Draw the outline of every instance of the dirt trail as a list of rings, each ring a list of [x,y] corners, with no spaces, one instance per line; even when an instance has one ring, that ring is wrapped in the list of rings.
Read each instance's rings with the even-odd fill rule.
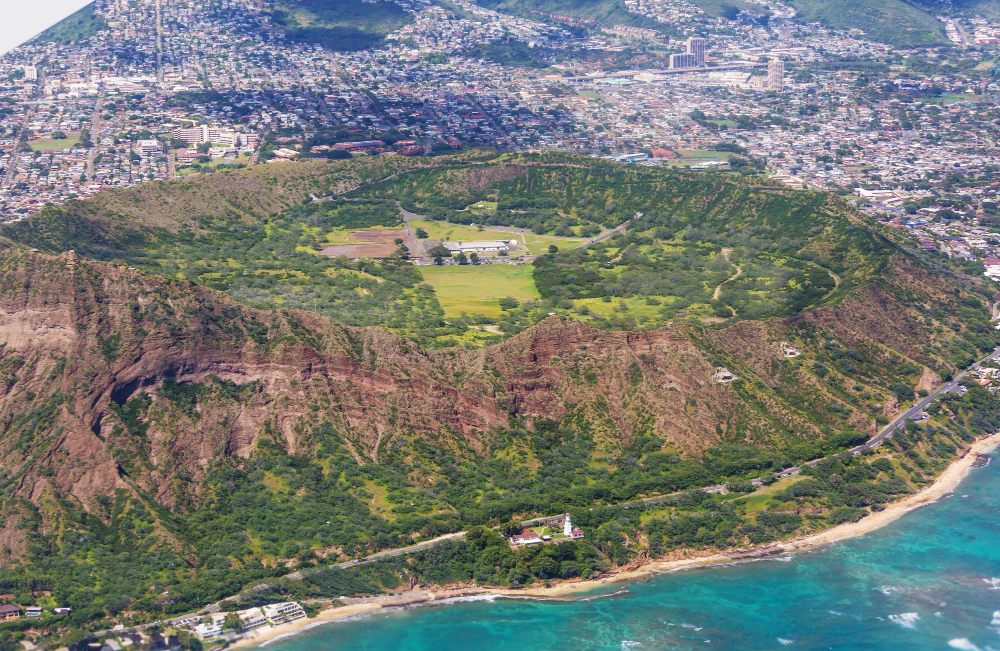
[[[723,285],[736,279],[742,275],[742,269],[740,266],[730,262],[730,255],[733,249],[727,248],[723,248],[721,252],[722,254],[730,264],[736,268],[736,273],[721,283],[715,288],[712,299],[718,301]]]

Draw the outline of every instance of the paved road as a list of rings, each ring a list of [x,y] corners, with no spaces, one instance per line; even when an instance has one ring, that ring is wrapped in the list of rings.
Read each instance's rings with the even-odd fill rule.
[[[935,400],[947,394],[956,392],[960,390],[959,381],[968,375],[970,371],[977,370],[986,361],[992,359],[1000,359],[1000,346],[990,354],[976,362],[968,369],[959,373],[951,380],[942,385],[901,414],[881,430],[867,442],[850,450],[855,455],[859,454],[867,448],[873,448],[878,446],[896,430],[905,426],[906,420],[915,420]],[[797,466],[775,473],[780,478],[796,475],[800,472],[801,467]],[[816,459],[804,465],[815,466],[822,459]]]
[[[580,245],[578,248],[585,249],[593,245],[606,240],[624,231],[631,222],[633,220],[630,218],[615,228],[605,232],[598,236]]]
[[[161,4],[162,0],[155,0],[155,50],[156,68],[157,84],[162,85],[164,81],[164,76],[162,60],[163,56],[163,38],[162,15]]]
[[[92,183],[94,176],[94,171],[96,154],[99,147],[101,138],[100,134],[102,109],[105,99],[105,93],[103,92],[98,96],[92,116],[90,130],[93,145],[88,152],[85,172],[87,181]]]
[[[267,132],[266,130],[261,130],[258,135],[258,145],[255,149],[247,165],[247,169],[251,168],[259,162],[261,149],[262,149]]]
[[[352,567],[402,555],[429,548],[447,540],[455,540],[465,538],[466,530],[448,534],[405,547],[374,553],[366,557],[338,563],[331,566],[341,569],[346,569]],[[310,570],[303,570],[286,575],[282,578],[301,579]]]
[[[397,202],[402,217],[404,222],[404,225],[407,230],[411,240],[414,244],[416,249],[414,252],[418,258],[427,258],[427,253],[422,241],[416,237],[415,232],[410,223],[411,219],[425,219],[420,215],[412,213],[406,210]]]

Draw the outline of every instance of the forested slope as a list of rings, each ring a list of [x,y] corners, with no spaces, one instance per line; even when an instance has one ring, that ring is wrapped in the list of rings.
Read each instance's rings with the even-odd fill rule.
[[[390,587],[402,581],[470,580],[514,584],[561,576],[589,576],[644,553],[758,543],[851,518],[921,484],[960,444],[1000,422],[995,398],[977,389],[936,410],[933,421],[915,428],[883,463],[831,461],[809,485],[745,504],[697,494],[654,503],[641,519],[621,507],[634,499],[730,481],[739,496],[755,477],[862,442],[911,400],[997,343],[989,322],[989,290],[978,279],[938,269],[900,247],[858,213],[824,195],[686,173],[664,173],[572,158],[524,157],[429,161],[388,158],[290,166],[212,177],[205,183],[150,184],[53,209],[2,232],[10,244],[0,255],[0,473],[0,585],[12,590],[51,589],[60,603],[78,608],[77,623],[118,613],[180,612],[289,571],[380,550],[472,526],[505,527],[522,517],[572,509],[592,541],[551,551],[511,552],[495,532],[483,531],[467,543],[347,575],[332,571],[275,588],[281,594],[333,594]],[[394,202],[459,220],[466,203],[500,193],[495,220],[516,219],[541,231],[635,221],[620,240],[573,256],[545,255],[534,268],[554,307],[571,299],[573,273],[596,273],[607,292],[634,291],[663,274],[701,274],[702,248],[717,258],[724,243],[742,264],[763,256],[823,289],[775,303],[767,315],[706,322],[693,318],[626,331],[557,313],[483,348],[438,350],[422,347],[406,326],[399,335],[378,327],[346,325],[311,311],[251,308],[212,288],[211,269],[189,276],[160,256],[171,246],[207,267],[222,262],[244,238],[253,242],[244,259],[283,256],[288,249],[252,248],[301,219],[303,208],[323,204],[325,219],[358,225],[396,219]],[[419,268],[396,259],[340,271],[374,276],[369,286],[412,283],[406,301],[420,290]],[[719,365],[739,376],[731,383],[712,381]],[[803,353],[786,359],[783,344]],[[602,277],[611,269],[624,283]]]

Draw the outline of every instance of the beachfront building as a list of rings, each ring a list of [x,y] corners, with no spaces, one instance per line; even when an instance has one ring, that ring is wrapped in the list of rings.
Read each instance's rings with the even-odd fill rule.
[[[272,625],[278,625],[306,617],[306,614],[300,604],[296,602],[282,602],[282,603],[266,605],[262,607],[264,616]]]
[[[247,631],[255,629],[268,624],[268,622],[261,608],[256,607],[239,611],[238,614],[241,622],[240,626],[243,631]]]
[[[222,634],[222,624],[213,622],[201,623],[193,628],[194,633],[202,640],[211,638]]]

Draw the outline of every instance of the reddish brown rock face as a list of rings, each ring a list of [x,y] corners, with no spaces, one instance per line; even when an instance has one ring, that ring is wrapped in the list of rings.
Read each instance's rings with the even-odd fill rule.
[[[785,361],[779,341],[819,345],[811,333],[822,331],[876,359],[891,349],[921,361],[921,328],[912,311],[880,287],[864,287],[837,307],[825,307],[791,319],[741,323],[718,331],[679,325],[641,333],[599,331],[571,319],[555,316],[498,345],[474,351],[429,351],[378,328],[349,328],[312,313],[252,310],[210,289],[79,259],[8,251],[0,254],[0,468],[13,482],[13,494],[40,504],[53,494],[72,499],[93,513],[96,496],[141,489],[168,507],[196,493],[204,469],[217,457],[247,457],[263,437],[298,455],[313,450],[312,427],[328,421],[347,442],[358,463],[378,463],[380,449],[397,437],[422,437],[450,450],[456,440],[475,454],[489,454],[490,431],[543,418],[587,424],[599,446],[612,449],[639,436],[656,436],[681,453],[698,453],[724,439],[763,444],[786,436],[818,436],[814,411],[836,400],[804,366]],[[12,517],[0,529],[0,542],[17,551],[23,544]],[[859,409],[836,426],[874,430],[872,417]],[[720,359],[742,380],[734,385],[712,382],[712,374]],[[200,386],[196,400],[164,392],[164,386]],[[909,280],[932,292],[934,283],[909,268]]]

